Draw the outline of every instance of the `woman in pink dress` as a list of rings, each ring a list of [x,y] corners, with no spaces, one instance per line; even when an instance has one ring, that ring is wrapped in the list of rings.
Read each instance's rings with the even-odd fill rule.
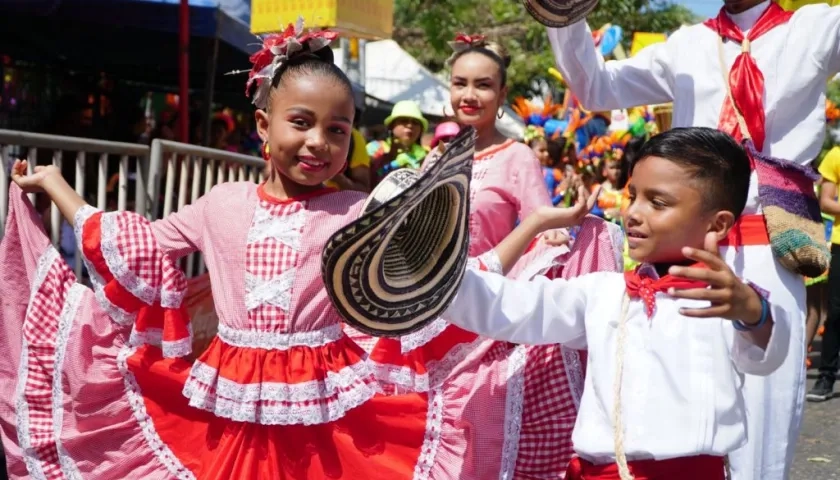
[[[401,391],[429,392],[427,435],[415,478],[452,479],[528,478],[533,479],[560,478],[572,454],[571,434],[584,379],[580,352],[555,346],[530,347],[485,339],[454,326],[440,318],[417,332],[395,339],[380,339],[370,352],[381,381]],[[492,249],[512,231],[517,222],[541,206],[551,206],[539,162],[530,148],[503,135],[494,126],[506,95],[506,55],[497,44],[485,42],[483,37],[459,35],[453,45],[455,52],[451,58],[451,103],[459,123],[477,128],[476,152],[471,183],[470,256],[479,258],[484,268],[501,272],[501,265]],[[577,240],[572,257],[559,257],[563,250],[549,249],[541,243],[513,269],[524,275],[547,274],[566,259],[562,275],[573,275],[596,269],[620,269],[613,245],[613,231],[599,221],[588,221]],[[438,156],[433,151],[425,164],[432,165]]]
[[[330,234],[359,216],[365,194],[331,191],[321,185],[345,167],[354,113],[351,82],[332,62],[332,32],[305,34],[292,27],[283,34],[267,37],[263,50],[254,55],[250,84],[256,83],[257,122],[271,174],[262,185],[244,182],[223,184],[175,214],[153,223],[132,212],[102,212],[84,203],[53,165],[27,174],[25,161],[14,165],[9,225],[0,252],[0,287],[4,295],[0,315],[0,347],[9,360],[0,364],[0,414],[10,473],[14,478],[127,479],[411,479],[424,440],[427,402],[425,393],[383,397],[364,351],[342,332],[340,316],[331,304],[321,278],[321,252]],[[204,253],[219,320],[218,335],[197,359],[190,358],[191,330],[182,302],[187,285],[176,259],[197,251]],[[84,261],[92,277],[93,291],[79,284],[37,223],[24,191],[46,191],[75,229]]]

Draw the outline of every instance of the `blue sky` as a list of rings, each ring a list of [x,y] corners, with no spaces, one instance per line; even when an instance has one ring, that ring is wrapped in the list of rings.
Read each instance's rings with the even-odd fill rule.
[[[714,16],[717,14],[722,5],[722,1],[718,0],[672,0],[676,3],[684,5],[696,13],[704,18]]]

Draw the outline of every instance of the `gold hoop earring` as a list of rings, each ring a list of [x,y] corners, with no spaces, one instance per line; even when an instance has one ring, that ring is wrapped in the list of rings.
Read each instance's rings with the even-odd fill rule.
[[[497,118],[500,119],[504,116],[504,110],[500,108],[497,114]]]

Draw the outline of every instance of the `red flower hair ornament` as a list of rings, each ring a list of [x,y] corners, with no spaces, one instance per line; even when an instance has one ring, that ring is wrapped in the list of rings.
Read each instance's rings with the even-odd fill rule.
[[[295,24],[290,23],[282,33],[265,35],[262,39],[262,49],[250,56],[250,61],[252,65],[246,85],[246,96],[250,92],[252,85],[256,84],[256,88],[253,94],[252,102],[258,109],[265,109],[267,105],[271,86],[276,74],[282,65],[296,56],[302,54],[310,54],[327,47],[338,37],[338,33],[328,30],[304,32],[304,19],[300,16]],[[243,70],[230,73],[244,73]]]
[[[458,33],[453,41],[449,42],[449,46],[453,49],[456,54],[461,52],[469,48],[479,48],[487,45],[486,36],[477,34],[471,35],[461,33]]]

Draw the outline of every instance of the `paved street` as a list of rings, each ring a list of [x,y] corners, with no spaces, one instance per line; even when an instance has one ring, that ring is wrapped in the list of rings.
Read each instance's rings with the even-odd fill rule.
[[[840,396],[830,401],[819,403],[806,402],[805,412],[802,429],[792,470],[791,480],[825,480],[840,479]],[[808,371],[809,377],[808,389],[812,386],[816,378],[817,371],[813,369]],[[814,365],[818,364],[818,355],[812,354]],[[819,348],[819,341],[815,341],[815,351]]]

